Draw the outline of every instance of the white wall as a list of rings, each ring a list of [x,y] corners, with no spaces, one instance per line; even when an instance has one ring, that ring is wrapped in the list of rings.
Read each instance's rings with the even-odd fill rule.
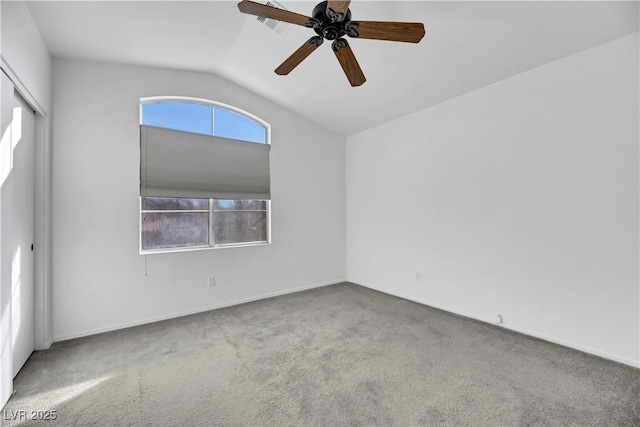
[[[639,106],[638,37],[636,33],[532,70],[348,138],[347,151],[347,280],[492,323],[498,312],[504,317],[503,326],[640,367],[639,222]]]
[[[51,97],[51,58],[25,2],[21,1],[2,1],[2,68],[9,68],[10,77],[19,79],[19,83],[14,81],[29,93],[23,94],[28,101],[43,110],[47,111]]]
[[[53,239],[54,339],[59,340],[299,289],[342,281],[345,277],[345,154],[344,139],[250,92],[213,75],[197,73],[55,59],[53,70],[53,133]],[[139,211],[139,145],[138,106],[140,97],[171,95],[205,98],[235,106],[266,120],[272,127],[272,245],[148,255],[145,277],[145,256],[138,255]],[[206,285],[207,277],[215,273],[217,285],[211,289]]]
[[[9,99],[12,104],[14,87],[39,111],[36,121],[36,253],[36,299],[35,303],[36,311],[36,348],[47,348],[51,342],[49,299],[48,262],[47,246],[49,242],[46,215],[49,197],[48,159],[50,122],[47,113],[50,109],[51,93],[51,58],[25,3],[21,2],[0,2],[0,67],[12,80],[4,80],[0,99]],[[11,218],[11,199],[14,192],[22,190],[13,186],[11,167],[11,120],[13,114],[9,103],[3,102],[0,118],[2,138],[2,164],[0,172],[0,303],[2,322],[0,337],[0,407],[4,406],[12,392],[12,351],[11,346],[12,316],[11,312],[12,276],[11,232],[20,218]]]

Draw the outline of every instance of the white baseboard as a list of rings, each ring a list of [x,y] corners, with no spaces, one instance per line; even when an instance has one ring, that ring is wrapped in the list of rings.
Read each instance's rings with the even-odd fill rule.
[[[276,292],[261,295],[198,308],[190,310],[180,311],[165,315],[112,325],[105,327],[92,329],[55,336],[51,342],[63,341],[127,328],[180,317],[204,312],[222,308],[246,303],[307,290],[341,283],[346,281],[345,278],[336,280],[312,284]]]
[[[349,280],[348,282],[383,293],[391,295],[427,306],[465,317],[498,326],[519,333],[559,345],[577,350],[637,368],[640,368],[640,361],[623,357],[596,349],[584,346],[568,341],[515,326],[507,325],[496,325],[494,318],[486,318],[448,307],[437,304],[434,304],[429,301],[417,298],[397,292],[393,292],[373,286],[367,285]]]
[[[54,341],[52,340],[48,340],[40,346],[36,346],[35,350],[46,350],[50,348]]]

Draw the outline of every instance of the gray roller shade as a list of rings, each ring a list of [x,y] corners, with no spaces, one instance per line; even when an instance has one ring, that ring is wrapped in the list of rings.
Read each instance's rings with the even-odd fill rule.
[[[270,199],[270,145],[237,140],[141,125],[140,130],[140,196],[200,198],[235,199]]]

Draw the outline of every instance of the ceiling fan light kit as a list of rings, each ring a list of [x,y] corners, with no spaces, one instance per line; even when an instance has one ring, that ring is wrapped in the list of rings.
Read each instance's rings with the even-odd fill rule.
[[[317,35],[309,39],[275,70],[276,74],[287,75],[323,43],[324,39],[332,41],[332,49],[350,83],[354,87],[362,85],[366,79],[345,37],[417,43],[425,36],[424,24],[420,23],[390,22],[384,21],[351,21],[350,1],[323,1],[316,5],[310,17],[248,0],[243,0],[237,6],[242,13],[273,19],[314,29]]]

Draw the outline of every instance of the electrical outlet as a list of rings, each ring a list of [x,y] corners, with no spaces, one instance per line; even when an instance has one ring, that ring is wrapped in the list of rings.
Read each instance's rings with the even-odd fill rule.
[[[216,279],[215,275],[213,275],[208,277],[208,286],[210,287],[214,287],[216,284]]]
[[[417,281],[420,281],[421,279],[421,272],[416,272],[416,273],[415,277]]]

